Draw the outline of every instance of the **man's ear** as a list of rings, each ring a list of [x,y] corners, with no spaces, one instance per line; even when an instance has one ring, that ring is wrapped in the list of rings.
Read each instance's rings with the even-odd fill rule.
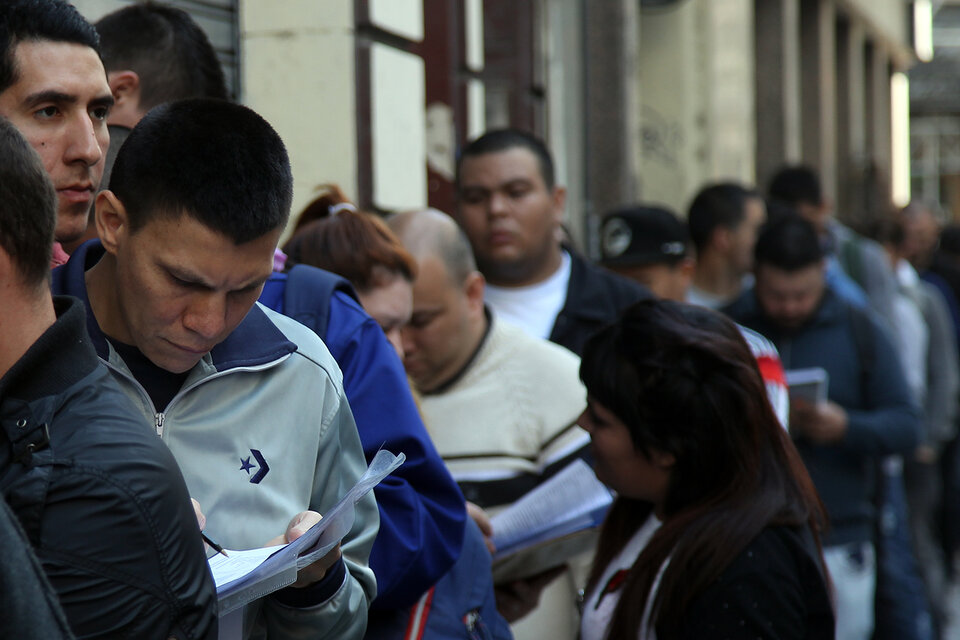
[[[478,271],[473,271],[467,277],[464,285],[464,289],[469,305],[471,309],[483,309],[484,301],[485,279],[483,275]]]
[[[553,212],[556,223],[559,227],[562,223],[564,218],[566,197],[567,193],[566,189],[562,186],[555,185],[552,191],[551,198],[553,202]]]
[[[115,101],[109,117],[110,124],[114,124],[133,128],[141,117],[139,105],[140,101],[140,80],[138,74],[131,70],[108,72],[108,83]]]
[[[122,242],[129,233],[129,224],[126,210],[124,205],[114,193],[108,190],[104,190],[97,195],[95,206],[95,217],[98,234],[105,249],[109,253],[116,255]]]
[[[708,246],[722,254],[726,253],[730,249],[732,242],[732,230],[722,225],[717,225],[713,231]]]

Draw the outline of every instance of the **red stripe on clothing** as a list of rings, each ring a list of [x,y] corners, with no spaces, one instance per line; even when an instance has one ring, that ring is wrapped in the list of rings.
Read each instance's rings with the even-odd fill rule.
[[[780,359],[767,355],[762,355],[757,357],[757,362],[759,370],[764,381],[769,382],[773,382],[780,385],[786,386],[785,374]]]
[[[409,622],[404,636],[405,640],[422,640],[426,628],[426,624],[432,604],[432,600],[435,592],[435,587],[431,587],[418,601],[411,610]]]

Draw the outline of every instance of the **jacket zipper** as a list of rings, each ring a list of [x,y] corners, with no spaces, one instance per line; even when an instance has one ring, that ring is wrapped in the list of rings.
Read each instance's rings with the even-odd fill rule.
[[[164,429],[165,415],[179,398],[198,386],[208,381],[236,372],[246,371],[251,372],[260,371],[271,368],[286,360],[292,354],[286,354],[279,359],[259,365],[234,368],[216,372],[203,378],[180,390],[169,402],[164,412],[157,412],[146,390],[136,379],[105,359],[99,358],[107,367],[118,374],[134,386],[139,392],[147,405],[154,413],[156,434],[162,438]]]

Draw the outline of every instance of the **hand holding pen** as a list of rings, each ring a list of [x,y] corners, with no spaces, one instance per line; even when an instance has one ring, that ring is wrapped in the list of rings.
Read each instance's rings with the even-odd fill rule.
[[[222,546],[211,538],[204,532],[206,521],[205,517],[201,510],[199,502],[191,497],[191,502],[193,506],[199,527],[201,531],[201,536],[206,544],[217,552],[229,558],[229,556]]]

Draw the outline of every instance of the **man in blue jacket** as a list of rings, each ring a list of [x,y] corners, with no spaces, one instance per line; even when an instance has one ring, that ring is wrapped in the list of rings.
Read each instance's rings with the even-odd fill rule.
[[[919,439],[919,410],[911,401],[897,352],[878,320],[870,313],[844,301],[826,284],[824,255],[812,224],[798,217],[791,215],[770,225],[761,235],[756,248],[756,284],[727,310],[735,320],[769,337],[779,350],[785,369],[823,367],[829,376],[828,399],[818,405],[791,397],[790,430],[827,509],[831,527],[824,539],[824,553],[836,590],[837,638],[869,639],[873,629],[876,564],[873,538],[878,515],[873,504],[878,485],[877,462],[883,455],[911,452]]]

